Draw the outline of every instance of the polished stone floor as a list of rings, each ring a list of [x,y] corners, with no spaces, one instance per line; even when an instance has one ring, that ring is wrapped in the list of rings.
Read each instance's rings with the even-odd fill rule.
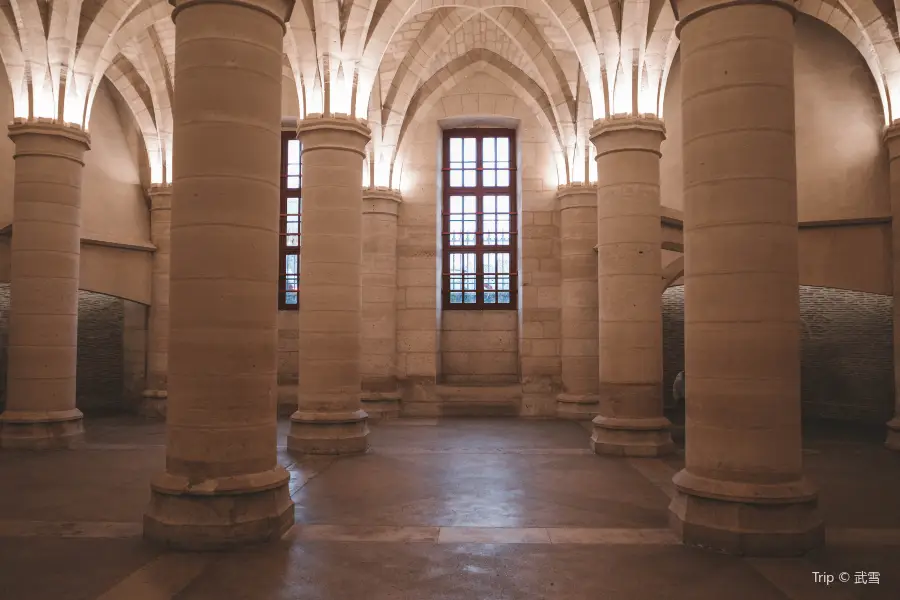
[[[444,419],[395,420],[372,426],[372,452],[362,457],[294,459],[281,449],[280,460],[291,472],[297,524],[279,542],[229,553],[185,554],[167,552],[142,541],[140,521],[148,496],[148,479],[164,465],[164,426],[130,418],[88,419],[86,448],[42,454],[0,452],[0,597],[4,600],[320,600],[659,600],[898,600],[900,592],[900,455],[883,449],[879,431],[809,425],[805,431],[805,470],[821,488],[821,505],[829,526],[827,547],[800,559],[744,559],[685,548],[676,543],[667,528],[667,507],[672,490],[670,479],[684,458],[628,460],[595,456],[587,449],[588,433],[581,424],[558,421]]]

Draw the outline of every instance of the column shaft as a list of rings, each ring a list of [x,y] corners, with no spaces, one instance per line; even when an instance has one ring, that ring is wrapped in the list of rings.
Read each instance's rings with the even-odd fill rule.
[[[396,368],[397,280],[397,252],[398,210],[401,199],[399,194],[389,189],[364,189],[362,215],[362,289],[361,375],[363,406],[370,418],[399,416],[400,398],[397,388]]]
[[[173,196],[171,238],[172,245],[166,470],[152,481],[152,500],[144,521],[144,536],[177,547],[189,549],[219,548],[278,538],[293,522],[293,508],[288,489],[289,475],[276,461],[276,404],[278,249],[282,42],[289,3],[254,4],[222,2],[211,3],[189,1],[176,5],[176,80],[180,83],[174,101]]]
[[[164,417],[166,412],[168,369],[169,321],[169,290],[171,243],[171,207],[172,185],[153,185],[149,191],[150,203],[151,239],[156,247],[152,264],[151,289],[147,343],[147,365],[146,384],[141,411],[144,416],[153,417]]]
[[[15,144],[15,167],[13,223],[10,269],[11,301],[9,319],[7,394],[6,410],[0,417],[0,447],[38,449],[74,446],[83,439],[82,414],[76,407],[77,328],[80,251],[80,211],[84,153],[89,149],[90,138],[82,129],[46,121],[18,121],[9,126],[9,135]]]
[[[900,123],[894,123],[884,132],[890,161],[890,185],[892,218],[892,269],[894,302],[893,303],[893,340],[894,354],[893,358],[894,370],[895,408],[893,419],[887,423],[887,435],[885,445],[890,449],[900,451],[900,303],[897,299],[900,294]]]
[[[313,117],[300,122],[297,133],[302,145],[303,177],[303,241],[301,279],[299,288],[298,393],[298,411],[292,415],[288,446],[294,452],[316,454],[346,454],[364,452],[368,445],[367,416],[361,405],[360,335],[361,331],[362,169],[365,147],[370,137],[369,129],[357,120],[345,117]]]
[[[595,247],[597,243],[597,187],[592,185],[574,184],[560,188],[558,195],[560,215],[561,261],[561,370],[563,391],[557,398],[557,413],[559,417],[583,420],[592,419],[597,414],[599,378],[598,361],[598,286],[597,253]]]
[[[659,168],[660,146],[665,136],[664,126],[658,119],[645,117],[624,117],[599,121],[591,131],[591,138],[597,149],[598,185],[597,215],[599,314],[599,414],[594,420],[592,446],[597,453],[636,456],[655,456],[671,452],[674,448],[669,431],[669,422],[663,415],[662,360],[661,256]]]
[[[673,480],[678,491],[670,506],[673,526],[685,543],[750,555],[800,554],[822,541],[823,527],[816,509],[816,491],[802,476],[800,413],[800,334],[796,174],[794,132],[793,5],[772,0],[749,4],[723,3],[715,6],[700,0],[680,4],[684,127],[685,283],[686,466]]]

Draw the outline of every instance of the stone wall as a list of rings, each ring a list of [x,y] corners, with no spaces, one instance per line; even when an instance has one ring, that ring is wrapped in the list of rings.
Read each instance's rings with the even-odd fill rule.
[[[443,380],[448,383],[501,384],[517,383],[519,379],[518,358],[518,320],[516,311],[500,310],[473,311],[467,310],[449,310],[442,313],[441,358]]]
[[[892,298],[888,296],[829,288],[800,286],[801,315],[803,322],[801,367],[803,415],[809,418],[823,418],[883,423],[891,417],[893,410],[892,325]],[[664,348],[664,382],[667,403],[672,403],[671,388],[675,376],[684,366],[684,306],[683,285],[667,289],[663,296]]]
[[[124,309],[122,300],[114,297],[83,291],[79,291],[77,387],[77,407],[87,414],[102,412],[116,412],[130,409],[123,398],[124,383],[123,379],[125,354],[123,342],[124,338]],[[0,288],[0,406],[5,406],[9,304],[9,284],[2,284]]]

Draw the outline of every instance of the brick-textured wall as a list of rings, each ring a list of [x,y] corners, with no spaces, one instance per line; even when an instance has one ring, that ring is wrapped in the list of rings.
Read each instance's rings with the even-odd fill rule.
[[[892,323],[892,298],[888,296],[828,288],[800,286],[801,315],[803,322],[801,372],[803,413],[805,417],[838,419],[882,423],[890,418],[893,411]],[[663,296],[664,352],[664,382],[667,403],[671,403],[671,388],[675,376],[683,367],[684,302],[683,285],[667,289]]]
[[[519,381],[518,354],[518,333],[517,312],[512,310],[490,310],[482,311],[460,310],[450,310],[442,312],[441,357],[443,380],[448,383],[472,383],[485,384],[514,383]]]
[[[130,408],[123,399],[124,348],[123,344],[124,322],[123,300],[117,298],[95,293],[79,291],[77,407],[86,413],[126,410]],[[2,284],[0,288],[0,364],[0,403],[5,404],[6,383],[9,295],[9,284]]]
[[[148,307],[132,301],[122,300],[123,312],[123,335],[122,339],[123,353],[123,403],[130,410],[137,410],[141,402],[143,392],[146,387],[147,343]]]

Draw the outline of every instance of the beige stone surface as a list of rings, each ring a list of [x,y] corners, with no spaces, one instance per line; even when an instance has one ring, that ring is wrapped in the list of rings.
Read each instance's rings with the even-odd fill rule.
[[[564,418],[591,419],[597,414],[599,383],[598,271],[597,266],[597,188],[593,185],[570,185],[561,188],[557,194],[560,214],[561,262],[561,343],[560,347],[562,392],[557,398],[557,415]]]
[[[399,206],[402,200],[398,192],[388,189],[368,188],[363,191],[362,225],[361,326],[360,342],[361,346],[360,369],[363,405],[370,418],[398,416],[400,398],[396,377],[397,335],[397,309],[396,304],[397,276],[397,225]]]
[[[144,536],[169,546],[190,549],[214,549],[278,538],[293,522],[293,508],[288,488],[289,473],[276,462],[277,310],[280,123],[280,81],[284,19],[290,7],[286,2],[259,5],[187,2],[175,9],[178,91],[174,106],[175,158],[171,223],[170,323],[167,419],[166,470],[151,481],[151,503],[144,517]]]
[[[682,2],[682,25],[686,262],[685,267],[685,362],[687,403],[685,468],[673,478],[678,492],[670,507],[673,527],[685,543],[742,554],[801,554],[824,541],[815,488],[803,478],[800,418],[800,326],[797,251],[798,244],[794,126],[793,5],[776,1],[744,6],[725,3]]]
[[[659,119],[646,117],[621,117],[598,121],[591,130],[591,139],[597,148],[598,190],[597,207],[599,338],[599,414],[593,421],[592,446],[597,453],[634,456],[656,456],[670,453],[673,449],[668,420],[663,416],[662,355],[661,261],[659,171],[660,145],[665,136],[665,127]]]
[[[47,121],[17,121],[9,126],[9,134],[15,143],[14,234],[11,245],[10,276],[11,300],[9,320],[8,363],[6,409],[0,416],[0,448],[21,448],[38,449],[74,446],[82,439],[81,413],[76,407],[76,379],[81,187],[85,153],[90,147],[90,138],[82,129]]]
[[[151,238],[156,247],[153,257],[151,292],[152,296],[148,323],[146,388],[143,394],[144,399],[140,411],[143,415],[151,417],[165,417],[166,406],[168,373],[169,317],[169,286],[171,255],[171,211],[172,185],[156,185],[149,190],[151,223]]]
[[[323,117],[305,118],[298,126],[304,172],[303,195],[303,229],[302,284],[299,291],[298,392],[298,410],[292,415],[288,446],[292,452],[311,454],[350,454],[364,452],[368,446],[367,414],[361,406],[362,250],[362,163],[370,132],[364,124],[350,117]]]

